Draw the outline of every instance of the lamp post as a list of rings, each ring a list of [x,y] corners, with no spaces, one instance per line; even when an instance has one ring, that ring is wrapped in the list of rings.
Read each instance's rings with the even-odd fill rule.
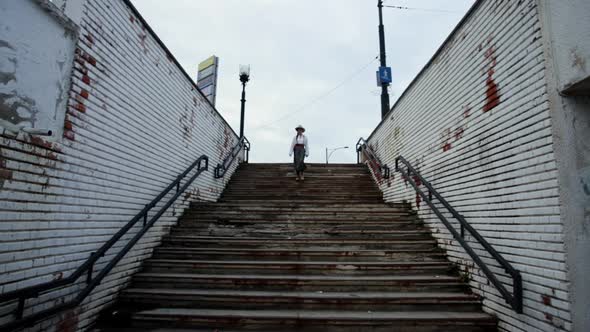
[[[345,147],[334,148],[336,149],[330,149],[326,148],[326,164],[328,164],[329,163],[329,159],[334,152],[338,150],[344,149],[348,149],[350,147],[346,146],[343,146]]]
[[[246,101],[245,97],[246,95],[245,90],[246,84],[250,79],[250,66],[248,65],[241,65],[240,68],[239,73],[239,77],[243,87],[242,93],[241,106],[241,111],[240,134],[240,138],[244,137],[245,110],[245,105]]]
[[[385,31],[383,23],[383,0],[378,0],[379,20],[379,30],[380,52],[380,62],[381,68],[387,68],[386,58],[385,35]],[[381,83],[382,91],[381,98],[382,112],[382,118],[384,118],[390,109],[390,102],[389,95],[388,91],[389,83],[384,82]]]

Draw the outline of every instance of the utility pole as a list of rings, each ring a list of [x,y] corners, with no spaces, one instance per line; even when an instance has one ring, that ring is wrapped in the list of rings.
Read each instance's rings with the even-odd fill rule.
[[[379,18],[380,25],[379,26],[380,53],[380,62],[381,68],[387,68],[386,56],[385,35],[385,31],[383,23],[383,0],[378,0]],[[384,118],[390,109],[390,103],[388,90],[389,84],[388,82],[381,82],[382,92],[381,96],[382,112],[382,118]]]

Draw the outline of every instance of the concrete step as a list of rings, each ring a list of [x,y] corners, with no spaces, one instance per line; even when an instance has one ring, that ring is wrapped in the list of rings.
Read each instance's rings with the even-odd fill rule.
[[[383,207],[358,207],[354,206],[342,207],[332,207],[320,208],[313,206],[305,206],[293,207],[289,206],[283,207],[279,206],[265,207],[253,207],[249,205],[231,207],[231,209],[222,207],[196,207],[186,214],[208,213],[212,212],[216,213],[237,214],[243,214],[244,212],[253,214],[268,213],[279,213],[287,215],[300,214],[304,213],[314,215],[321,214],[319,215],[328,214],[332,215],[337,214],[350,214],[361,215],[368,214],[372,215],[377,214],[384,214],[390,216],[415,216],[416,214],[404,209]]]
[[[397,331],[412,332],[485,332],[496,331],[496,319],[487,314],[474,312],[427,311],[423,312],[370,311],[318,310],[214,310],[171,308],[160,308],[152,310],[141,311],[133,316],[135,327],[195,328],[226,329],[239,329],[245,331],[290,331],[294,331],[319,332],[323,331],[346,332],[360,331],[373,332]]]
[[[322,221],[316,220],[273,221],[263,220],[232,220],[222,219],[216,220],[195,218],[182,221],[176,228],[188,231],[200,231],[208,229],[214,229],[214,230],[226,228],[233,229],[248,229],[254,231],[271,229],[275,228],[286,231],[296,231],[306,233],[318,234],[328,230],[331,233],[337,233],[341,231],[363,230],[368,231],[381,231],[394,230],[407,231],[413,230],[420,231],[427,231],[428,229],[420,222],[411,220],[409,221],[389,221],[373,222],[348,220],[342,222],[338,220],[326,220]]]
[[[171,236],[181,235],[182,236],[203,236],[264,237],[282,239],[288,237],[302,238],[306,236],[312,238],[317,237],[340,238],[364,238],[368,239],[372,238],[389,239],[424,240],[431,239],[431,233],[427,230],[407,230],[375,229],[354,229],[350,230],[329,228],[279,227],[229,227],[210,226],[205,228],[198,228],[176,227],[170,233]]]
[[[357,250],[339,250],[331,248],[323,249],[275,249],[271,250],[265,249],[233,248],[221,248],[217,249],[202,247],[204,248],[198,248],[159,247],[155,249],[153,257],[157,259],[181,259],[204,260],[262,260],[317,261],[413,261],[417,262],[424,261],[441,261],[446,258],[446,254],[438,248],[429,250]]]
[[[276,199],[296,201],[301,198],[307,200],[320,200],[329,198],[331,202],[348,202],[352,200],[361,201],[381,200],[382,198],[381,194],[369,195],[356,195],[352,194],[348,195],[332,195],[310,194],[312,195],[304,194],[299,194],[295,193],[291,194],[269,195],[265,194],[258,194],[254,192],[252,193],[226,195],[224,194],[221,199],[223,201],[227,201],[231,200],[235,201],[242,200],[252,200],[256,199],[261,200],[272,200]]]
[[[422,221],[418,220],[416,216],[399,216],[377,215],[346,215],[342,214],[324,215],[309,215],[303,214],[299,215],[295,214],[287,216],[287,215],[266,213],[267,214],[229,214],[221,213],[217,214],[213,213],[197,213],[185,215],[180,221],[180,226],[190,222],[197,223],[200,225],[212,223],[240,226],[238,225],[264,225],[272,227],[274,225],[280,226],[285,224],[290,225],[294,224],[309,225],[349,225],[353,225],[370,226],[378,224],[382,225],[389,224],[393,229],[398,225],[411,223],[417,225],[423,225]]]
[[[315,292],[319,291],[328,292],[338,291],[359,292],[367,291],[388,292],[455,292],[464,293],[468,291],[468,287],[462,282],[458,276],[436,275],[376,276],[334,276],[312,275],[293,275],[289,274],[275,275],[252,274],[248,273],[231,275],[227,274],[177,273],[163,273],[141,272],[134,277],[133,286],[137,288],[158,288],[164,285],[168,288],[197,289],[197,288],[212,289],[260,290],[267,291],[310,291]]]
[[[327,204],[331,205],[338,204],[347,204],[351,205],[362,204],[370,204],[376,201],[373,199],[360,199],[338,200],[333,200],[325,198],[319,199],[310,199],[303,197],[299,199],[295,200],[291,199],[286,199],[279,196],[274,197],[265,199],[248,199],[242,198],[238,200],[226,199],[222,196],[218,202],[224,204],[230,203],[231,204],[259,204],[263,202],[267,204],[296,204],[300,205],[309,204]],[[382,201],[382,198],[378,200],[378,201]]]
[[[244,237],[248,236],[261,237],[283,238],[288,237],[299,237],[307,234],[316,237],[323,234],[329,237],[341,236],[346,238],[351,237],[366,237],[371,238],[380,237],[392,239],[401,237],[418,239],[431,238],[430,230],[410,224],[403,224],[403,228],[400,224],[394,226],[390,225],[348,228],[342,225],[296,225],[285,223],[283,225],[261,224],[254,225],[242,224],[211,223],[207,224],[184,224],[173,229],[169,234],[176,235],[201,236],[235,236]]]
[[[333,248],[354,250],[359,249],[375,249],[390,250],[411,249],[415,250],[422,249],[431,249],[435,248],[437,244],[434,239],[422,240],[403,240],[381,239],[359,239],[352,238],[340,239],[336,238],[332,239],[326,238],[302,239],[294,238],[281,239],[265,238],[229,237],[167,236],[163,239],[163,246],[203,247],[214,248],[234,247],[274,249],[281,248],[285,249],[318,248],[332,247]]]
[[[453,266],[447,261],[415,262],[401,261],[376,262],[372,261],[367,262],[351,261],[295,261],[281,260],[277,261],[243,260],[230,261],[206,260],[152,259],[146,261],[144,265],[146,272],[187,273],[230,274],[250,273],[274,275],[281,274],[316,275],[408,275],[439,274],[443,275],[449,273],[453,270]]]
[[[125,306],[185,308],[230,309],[273,309],[279,307],[283,310],[287,309],[357,310],[429,311],[442,309],[459,312],[473,312],[481,309],[481,301],[474,295],[455,292],[447,293],[415,292],[336,292],[318,291],[314,292],[304,291],[267,291],[217,290],[205,289],[131,288],[123,291],[121,300]]]
[[[384,220],[373,220],[373,218],[359,219],[355,220],[340,218],[326,218],[318,219],[314,217],[307,219],[291,219],[283,218],[281,221],[276,218],[272,220],[264,218],[256,218],[254,217],[237,219],[240,217],[222,218],[216,218],[211,216],[207,218],[193,216],[189,218],[182,218],[179,223],[178,227],[208,227],[211,225],[242,227],[250,226],[257,227],[304,227],[308,228],[315,227],[327,227],[339,229],[406,229],[411,228],[424,229],[424,224],[415,217],[405,217],[392,220],[388,218],[379,218]]]
[[[236,203],[222,203],[218,202],[214,203],[204,202],[193,202],[190,207],[199,208],[208,208],[227,209],[240,208],[242,207],[259,209],[272,208],[309,208],[320,209],[357,208],[361,209],[366,208],[390,208],[402,210],[406,212],[412,212],[409,204],[399,203],[394,204],[381,202],[372,202],[359,205],[354,205],[346,203],[342,204],[318,204],[312,203],[303,205],[296,203],[285,201],[285,203],[277,203],[261,201],[250,204],[245,204],[244,202]]]
[[[208,209],[204,210],[196,209],[195,210],[187,211],[184,216],[220,215],[233,216],[262,216],[271,215],[287,219],[295,217],[304,218],[325,216],[336,217],[343,216],[355,219],[380,216],[392,219],[399,217],[416,217],[416,215],[408,212],[380,210],[354,211],[340,210],[341,211],[333,210],[322,211],[320,210],[296,210],[285,212],[276,209],[262,210],[263,209],[255,210],[214,210]]]

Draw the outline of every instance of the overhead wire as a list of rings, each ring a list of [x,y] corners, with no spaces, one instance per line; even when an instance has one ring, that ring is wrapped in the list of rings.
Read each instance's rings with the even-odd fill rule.
[[[461,13],[460,11],[456,11],[439,9],[421,8],[409,7],[403,6],[387,5],[383,5],[383,7],[398,9],[404,10],[408,10],[425,11],[430,12],[449,13]]]
[[[363,72],[370,66],[380,58],[377,56],[368,63],[360,68],[349,75],[342,81],[332,88],[327,91],[321,95],[313,99],[309,102],[295,109],[295,110],[285,114],[277,119],[263,125],[258,126],[254,129],[270,128],[273,125],[277,123],[287,119],[295,115],[309,110],[309,107],[313,105],[332,94],[343,86],[350,81],[355,78]]]

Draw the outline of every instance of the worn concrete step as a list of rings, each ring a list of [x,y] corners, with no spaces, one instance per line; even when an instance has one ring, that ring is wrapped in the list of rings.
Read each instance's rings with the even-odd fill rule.
[[[280,275],[242,274],[210,274],[188,273],[157,273],[143,272],[135,275],[133,285],[137,288],[158,288],[164,285],[168,288],[179,288],[190,289],[194,288],[215,289],[236,289],[245,290],[286,291],[296,290],[301,291],[339,291],[360,292],[364,291],[409,292],[458,292],[463,293],[468,291],[468,287],[462,282],[458,276],[438,275],[374,276],[330,276],[314,275],[308,276],[284,274]]]
[[[309,174],[328,174],[338,174],[359,173],[363,173],[368,174],[369,170],[367,168],[357,167],[337,167],[329,168],[312,166],[308,166],[306,172]],[[295,172],[293,166],[289,167],[267,168],[249,168],[247,167],[238,169],[236,173],[243,174],[257,174],[274,173]]]
[[[310,225],[317,224],[326,225],[336,223],[351,225],[365,224],[370,225],[377,223],[380,224],[389,223],[393,228],[397,224],[404,224],[411,223],[420,224],[424,223],[415,216],[364,215],[344,214],[323,215],[319,214],[315,215],[297,214],[273,214],[269,213],[261,214],[217,213],[196,213],[194,214],[188,214],[180,219],[181,223],[190,221],[203,223],[210,222],[214,222],[220,224],[230,224],[243,225],[252,224],[275,225],[279,226],[283,224],[305,224]]]
[[[435,239],[423,240],[403,240],[381,239],[356,239],[352,238],[340,239],[317,238],[311,239],[288,238],[284,239],[263,238],[215,237],[183,236],[166,236],[163,240],[163,245],[168,246],[204,247],[214,248],[233,247],[274,249],[277,248],[289,249],[302,248],[316,248],[331,247],[341,249],[345,248],[350,250],[363,249],[384,249],[389,250],[412,249],[431,249],[437,246]]]
[[[205,260],[152,259],[146,261],[144,265],[146,272],[168,272],[224,274],[249,273],[266,274],[283,274],[287,273],[305,275],[399,275],[422,274],[446,274],[453,272],[453,267],[449,261],[424,261],[420,262],[406,261],[370,262],[348,261],[292,261],[282,260],[278,261],[240,260],[233,261]]]
[[[295,201],[299,199],[312,200],[320,200],[329,198],[333,202],[341,201],[342,202],[348,202],[352,200],[361,201],[381,200],[382,198],[381,194],[367,195],[332,195],[310,194],[299,194],[295,193],[287,194],[270,195],[266,194],[258,194],[254,192],[253,193],[235,194],[222,196],[222,200],[226,201],[231,200],[237,201],[242,199],[247,200],[259,199],[260,200],[270,200],[274,199],[289,200]]]
[[[248,227],[217,227],[197,228],[175,227],[170,233],[171,236],[179,235],[184,236],[223,236],[264,237],[281,239],[288,237],[294,237],[301,238],[305,237],[350,238],[367,238],[417,240],[426,240],[432,238],[430,231],[426,230],[401,230],[379,229],[363,229],[345,230],[318,228],[301,228],[285,227],[283,228],[275,226],[275,227],[258,228]]]
[[[355,197],[356,198],[371,198],[382,199],[382,193],[371,190],[355,190],[353,194],[342,194],[342,189],[322,190],[323,191],[315,190],[299,190],[295,191],[286,188],[279,190],[273,190],[269,189],[265,190],[256,189],[248,190],[238,189],[228,190],[223,192],[224,197],[242,196],[247,195],[253,195],[257,197],[266,197],[277,196],[287,198],[303,198],[308,196],[315,197],[322,197],[326,199],[338,199]]]
[[[361,183],[365,183],[373,179],[368,171],[350,170],[352,171],[341,171],[337,172],[321,171],[311,171],[305,172],[305,179],[309,178],[322,181],[329,182],[330,180],[339,181],[346,179]],[[269,171],[259,172],[255,171],[245,172],[238,172],[232,177],[231,181],[240,182],[246,182],[256,180],[281,179],[282,180],[295,180],[296,172],[293,170],[284,170],[280,171]]]
[[[374,212],[407,215],[415,215],[414,211],[401,207],[392,207],[382,204],[378,205],[372,204],[358,205],[340,204],[335,206],[310,204],[296,205],[293,204],[284,206],[280,205],[246,204],[242,204],[238,203],[225,203],[217,205],[193,205],[194,211],[216,211],[214,212],[225,211],[270,212],[280,212],[284,213],[295,212],[326,213],[342,212],[359,213]]]
[[[431,261],[440,261],[446,259],[446,254],[438,248],[427,250],[340,250],[330,248],[324,249],[274,249],[270,250],[266,249],[232,248],[221,248],[217,249],[209,248],[189,248],[167,247],[159,247],[154,250],[153,257],[157,259],[182,259],[205,260],[272,260],[319,261]]]
[[[416,332],[488,332],[495,331],[497,320],[488,314],[473,312],[432,311],[419,312],[373,311],[352,311],[336,310],[332,311],[316,310],[213,310],[173,308],[160,308],[158,309],[142,311],[133,315],[133,326],[152,328],[160,327],[191,328],[230,329],[240,329],[246,331],[295,331],[318,332],[326,331],[335,332],[389,332],[393,331]]]
[[[240,199],[238,200],[224,199],[223,196],[217,202],[224,204],[228,203],[235,204],[259,204],[263,203],[268,204],[297,204],[301,205],[306,204],[327,204],[331,205],[338,204],[347,204],[351,205],[360,204],[370,204],[375,202],[375,199],[360,199],[338,200],[331,200],[326,198],[316,199],[308,199],[303,197],[297,200],[287,199],[277,196],[272,198],[262,199]],[[376,201],[378,201],[382,202],[382,198]]]
[[[268,209],[270,210],[250,210],[246,209],[240,210],[223,210],[201,209],[197,209],[185,212],[186,216],[220,215],[233,216],[266,216],[268,215],[286,218],[295,217],[303,218],[329,216],[330,217],[350,217],[354,219],[382,216],[391,218],[402,217],[416,217],[416,215],[408,212],[394,210],[390,211],[385,209],[381,210],[367,210],[363,211],[345,210],[338,211],[336,210],[329,210],[325,211],[319,210],[299,210],[285,211]]]
[[[223,203],[217,202],[213,203],[207,202],[193,202],[190,206],[196,208],[203,207],[229,209],[237,207],[263,208],[272,208],[276,207],[283,208],[313,208],[317,209],[328,208],[326,209],[335,208],[395,208],[406,211],[413,211],[408,203],[396,203],[374,202],[354,205],[346,203],[342,203],[328,204],[330,203],[319,204],[311,202],[308,204],[303,205],[296,203],[286,201],[283,203],[277,203],[261,201],[259,202],[254,202],[248,205],[243,202],[235,203]]]
[[[291,212],[283,213],[279,211],[255,211],[251,212],[243,211],[207,211],[196,210],[185,213],[184,218],[197,217],[211,217],[215,219],[226,217],[257,218],[269,217],[287,219],[292,219],[333,218],[347,218],[351,220],[360,220],[375,219],[379,218],[379,220],[404,219],[417,219],[417,216],[412,214],[379,212],[363,212],[359,213],[343,211],[341,212],[307,212],[303,211],[299,212]]]
[[[382,236],[386,238],[395,238],[404,235],[412,236],[423,235],[430,238],[430,231],[423,226],[411,222],[407,223],[401,223],[377,225],[357,225],[349,226],[345,225],[329,224],[320,225],[316,224],[270,223],[244,224],[233,224],[221,222],[204,223],[202,222],[185,222],[177,227],[173,228],[170,234],[176,235],[221,236],[234,236],[277,237],[283,235],[282,237],[294,237],[309,234],[317,236],[323,234],[329,237],[341,236],[344,237],[369,237]]]
[[[375,192],[380,190],[374,182],[367,180],[357,180],[353,178],[341,178],[333,177],[329,179],[315,179],[306,177],[304,181],[296,181],[295,177],[292,178],[288,177],[280,178],[276,178],[263,178],[235,181],[230,183],[227,190],[243,190],[247,189],[260,190],[278,190],[293,189],[297,191],[332,191],[340,189],[344,186],[348,185],[349,192],[355,192],[358,190],[363,190]]]
[[[361,219],[363,220],[325,218],[319,219],[315,218],[303,219],[291,219],[285,218],[281,220],[276,219],[272,220],[263,218],[253,218],[235,219],[240,217],[224,218],[208,217],[210,218],[192,217],[190,218],[182,218],[178,227],[207,227],[211,225],[216,225],[236,227],[244,227],[248,226],[257,227],[325,227],[336,229],[407,229],[412,227],[421,229],[424,228],[424,223],[415,217],[407,217],[395,219],[381,218],[386,220]]]
[[[242,220],[228,220],[224,219],[214,220],[193,219],[191,220],[184,220],[175,228],[182,229],[189,231],[200,231],[208,229],[213,229],[215,230],[224,228],[233,229],[263,230],[276,228],[282,231],[293,231],[313,233],[317,234],[326,231],[333,233],[337,233],[341,231],[363,230],[370,231],[374,230],[378,231],[385,230],[393,231],[397,230],[402,231],[408,231],[412,230],[421,231],[428,230],[422,222],[410,220],[411,221],[385,221],[381,222],[351,221],[341,222],[337,220],[320,221],[316,220],[275,221],[259,220],[252,220],[248,221]]]
[[[333,190],[341,188],[348,183],[349,190],[368,190],[377,191],[379,190],[377,186],[374,182],[367,180],[359,180],[348,178],[349,179],[332,177],[331,180],[320,181],[319,179],[314,179],[313,184],[317,185],[309,185],[310,182],[306,180],[302,182],[296,181],[295,177],[291,178],[287,177],[285,178],[277,178],[269,179],[259,178],[255,180],[232,180],[227,188],[229,190],[239,189],[268,190],[287,189],[285,188],[300,190]]]
[[[163,306],[171,308],[241,309],[271,309],[279,307],[283,309],[292,309],[351,310],[370,310],[423,311],[438,310],[442,309],[463,312],[471,312],[481,309],[481,303],[476,295],[453,292],[449,293],[445,292],[434,293],[428,292],[336,292],[318,291],[314,292],[304,291],[267,291],[217,290],[205,289],[131,288],[121,292],[122,302],[130,306]]]
[[[307,178],[329,182],[330,180],[339,181],[345,179],[349,179],[361,183],[365,183],[371,179],[371,175],[368,171],[360,170],[345,170],[341,171],[305,171],[305,180]],[[281,180],[290,179],[295,180],[296,172],[292,170],[270,171],[251,171],[245,172],[241,171],[237,173],[232,177],[231,181],[242,182],[246,182],[261,179],[261,180],[276,179],[283,179]]]

